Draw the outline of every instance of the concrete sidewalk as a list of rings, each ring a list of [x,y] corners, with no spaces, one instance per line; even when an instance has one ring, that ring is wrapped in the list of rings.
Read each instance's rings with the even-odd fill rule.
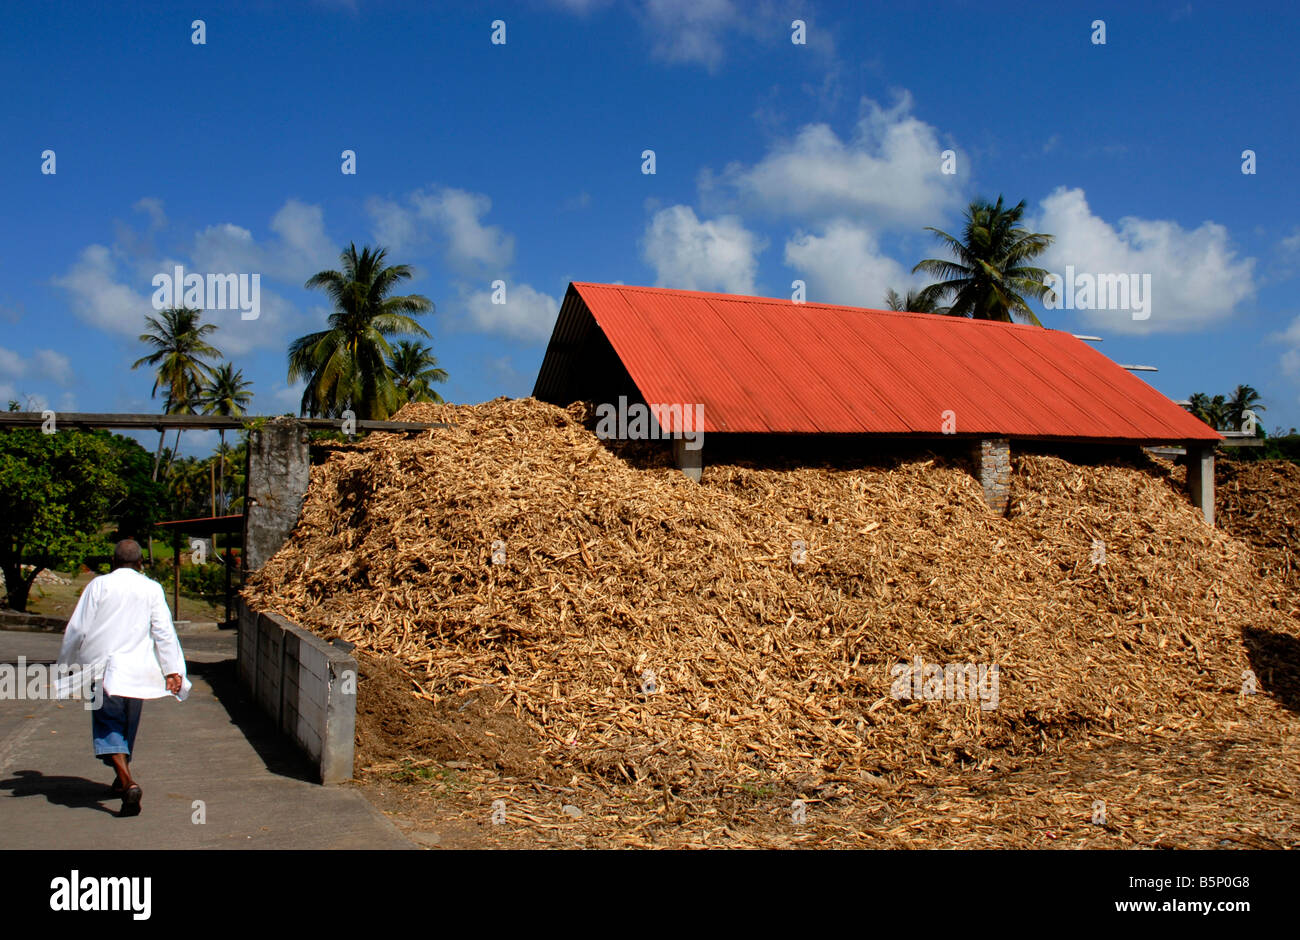
[[[0,849],[223,848],[338,849],[416,848],[361,793],[348,787],[327,787],[314,783],[313,768],[277,735],[272,724],[247,703],[235,680],[235,634],[222,631],[181,637],[194,690],[184,704],[169,698],[145,702],[132,769],[144,792],[141,816],[118,818],[119,801],[105,794],[114,773],[92,755],[89,713],[80,701],[0,700]],[[55,661],[61,642],[61,634],[0,631],[0,663]],[[196,801],[201,801],[205,822],[198,822]]]

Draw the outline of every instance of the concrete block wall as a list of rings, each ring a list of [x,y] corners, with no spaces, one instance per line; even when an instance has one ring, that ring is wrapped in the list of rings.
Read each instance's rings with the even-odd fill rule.
[[[277,614],[252,612],[241,599],[237,662],[240,682],[251,694],[256,703],[319,769],[321,783],[342,782],[352,777],[354,743],[357,666],[353,657]]]
[[[1009,440],[1004,438],[979,439],[976,446],[980,482],[983,489],[986,502],[996,513],[1005,514],[1009,505],[1011,485],[1011,470]]]

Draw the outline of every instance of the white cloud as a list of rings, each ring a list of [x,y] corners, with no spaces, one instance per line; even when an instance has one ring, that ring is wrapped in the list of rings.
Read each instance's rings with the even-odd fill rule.
[[[1230,318],[1239,304],[1255,295],[1254,258],[1238,258],[1224,226],[1208,221],[1189,231],[1173,221],[1123,217],[1114,226],[1092,213],[1082,190],[1060,187],[1042,201],[1040,218],[1028,222],[1032,230],[1054,234],[1055,241],[1037,265],[1062,276],[1067,265],[1072,265],[1076,273],[1152,275],[1149,319],[1133,321],[1131,312],[1123,310],[1079,311],[1086,320],[1119,332],[1189,331],[1207,327]]]
[[[283,348],[290,336],[307,332],[324,319],[311,320],[296,306],[268,286],[269,279],[277,277],[268,268],[283,272],[287,249],[283,244],[259,245],[247,229],[228,223],[208,227],[197,235],[190,263],[171,258],[163,259],[153,272],[171,272],[178,263],[188,272],[217,273],[259,273],[259,314],[256,319],[244,320],[239,309],[205,310],[202,319],[219,327],[209,339],[228,359],[266,348]],[[308,278],[295,276],[291,282],[297,287]],[[275,255],[279,259],[272,265],[267,264],[268,257]],[[142,317],[137,333],[144,330]],[[330,263],[321,267],[337,267]],[[149,314],[155,314],[150,305]]]
[[[264,397],[269,406],[265,408],[265,413],[277,415],[285,413],[299,414],[303,392],[306,385],[305,381],[286,386],[276,386]]]
[[[220,223],[206,228],[196,234],[189,264],[185,265],[189,271],[208,272],[263,273],[267,266],[264,248],[257,244],[250,230],[230,223]],[[161,271],[170,272],[170,264],[183,262],[165,261]]]
[[[1291,377],[1300,378],[1300,315],[1289,326],[1286,330],[1278,334],[1275,338],[1285,347],[1280,361],[1283,372]]]
[[[249,229],[229,222],[214,224],[195,233],[188,257],[161,257],[135,254],[140,243],[87,246],[76,263],[52,283],[70,292],[73,310],[90,325],[134,338],[146,329],[145,317],[154,315],[152,278],[159,273],[171,274],[177,264],[190,273],[260,274],[260,316],[255,320],[243,320],[238,310],[207,310],[204,319],[220,326],[211,341],[228,356],[237,356],[259,348],[281,348],[290,333],[310,329],[310,324],[294,305],[270,288],[269,281],[280,280],[299,287],[316,271],[337,266],[337,250],[326,234],[321,208],[289,199],[270,220],[271,237],[259,243]],[[157,200],[145,199],[135,205],[153,216],[162,209]],[[139,284],[141,292],[134,291],[130,284]]]
[[[724,54],[721,34],[741,22],[736,6],[729,0],[647,0],[643,9],[642,20],[652,40],[652,54],[670,63],[697,63],[713,71],[721,64]]]
[[[21,376],[26,370],[26,362],[19,354],[6,348],[0,347],[0,375],[11,377]]]
[[[167,219],[162,201],[154,197],[146,197],[137,201],[132,208],[146,213],[150,216],[150,231],[164,228],[167,223]]]
[[[504,272],[514,257],[514,238],[495,225],[485,225],[481,219],[491,210],[491,200],[486,195],[449,187],[433,187],[408,194],[403,201],[395,201],[375,198],[368,201],[367,210],[372,220],[372,231],[377,241],[395,253],[434,239],[439,243],[447,264],[459,273]]]
[[[73,377],[72,362],[64,354],[50,350],[35,350],[28,359],[12,351],[0,346],[0,375],[9,378],[19,378],[30,376],[40,380],[51,381],[58,385],[72,385]]]
[[[671,64],[698,65],[715,72],[726,57],[728,40],[739,38],[771,45],[790,42],[792,19],[804,18],[807,28],[799,53],[814,52],[821,58],[833,57],[835,45],[831,29],[821,29],[809,17],[808,4],[787,0],[632,0],[628,3],[650,43],[652,57]],[[611,4],[612,0],[548,0],[549,5],[565,12],[582,16]]]
[[[505,303],[497,304],[492,302],[493,291],[482,291],[469,294],[465,299],[468,326],[476,330],[503,334],[524,341],[544,340],[550,337],[560,306],[560,298],[547,295],[524,283],[514,284],[506,283]]]
[[[212,337],[213,343],[228,360],[261,349],[285,349],[290,338],[323,328],[328,314],[323,313],[313,318],[283,297],[263,286],[260,293],[260,314],[256,320],[243,320],[239,310],[205,311],[205,321],[217,323],[219,329]]]
[[[1284,238],[1281,243],[1283,250],[1288,253],[1300,252],[1300,227],[1298,227],[1293,234]]]
[[[754,294],[758,254],[766,245],[761,239],[743,227],[739,219],[729,216],[701,221],[689,206],[677,205],[658,211],[647,226],[643,249],[645,260],[656,270],[658,286],[696,290],[718,290],[729,293]]]
[[[282,270],[287,279],[300,279],[304,282],[320,270],[336,267],[342,246],[335,243],[325,232],[323,209],[319,206],[309,205],[290,198],[271,219],[270,227],[279,237],[279,243],[271,247],[275,268]]]
[[[144,317],[153,312],[149,294],[139,294],[118,281],[118,266],[107,247],[95,244],[84,249],[80,257],[64,276],[53,278],[54,284],[71,293],[73,310],[92,325],[111,332],[127,335],[139,335],[144,324]]]
[[[322,208],[289,199],[270,220],[269,227],[276,236],[259,244],[249,229],[228,222],[209,226],[196,234],[189,269],[202,272],[255,273],[300,285],[319,270],[337,268],[340,248],[326,235]]]
[[[72,383],[74,377],[70,361],[67,356],[50,349],[37,349],[33,355],[33,366],[38,374],[60,385],[68,385]]]
[[[884,294],[891,288],[903,293],[912,281],[911,275],[896,261],[880,252],[876,238],[869,230],[841,220],[829,224],[821,235],[799,233],[787,241],[785,247],[785,262],[800,272],[807,284],[807,300],[881,309],[884,304]]]
[[[778,142],[763,159],[751,167],[731,163],[717,178],[707,171],[700,178],[701,197],[707,202],[737,200],[743,205],[766,213],[809,221],[847,218],[911,231],[934,222],[961,202],[961,185],[968,176],[967,155],[941,142],[936,129],[911,115],[912,97],[904,91],[895,105],[887,109],[864,97],[860,117],[851,137],[844,141],[826,124],[805,125],[793,138]],[[949,148],[956,152],[956,173],[948,175],[941,173],[942,153]]]
[[[583,15],[608,4],[611,0],[550,0],[551,4],[559,7],[568,12]]]
[[[0,321],[12,323],[16,323],[20,322],[25,314],[25,308],[21,301],[5,302],[0,300]]]
[[[378,244],[386,247],[392,252],[397,253],[418,244],[427,237],[421,232],[416,213],[391,200],[373,197],[366,203],[366,210],[371,218],[373,236]]]

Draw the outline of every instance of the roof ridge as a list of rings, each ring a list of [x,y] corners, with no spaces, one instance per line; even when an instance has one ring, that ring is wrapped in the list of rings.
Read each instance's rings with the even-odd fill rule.
[[[694,290],[596,282],[570,282],[574,288],[591,287],[636,292],[677,294],[696,297],[714,297],[732,301],[786,304],[796,307],[808,307],[869,313],[940,321],[953,325],[964,323],[981,327],[1029,329],[1063,333],[1067,331],[1049,327],[1023,323],[983,320],[966,317],[953,317],[939,314],[892,310],[815,302],[796,302],[790,299]]]

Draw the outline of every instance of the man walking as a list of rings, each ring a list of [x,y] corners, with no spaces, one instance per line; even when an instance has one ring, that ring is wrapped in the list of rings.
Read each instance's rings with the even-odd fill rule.
[[[83,591],[66,628],[58,665],[92,672],[99,684],[101,703],[92,713],[92,736],[95,755],[117,772],[109,794],[122,797],[121,816],[134,816],[140,813],[142,790],[131,775],[129,768],[144,699],[160,698],[170,694],[183,702],[190,690],[182,649],[175,631],[162,586],[142,573],[142,552],[138,543],[129,539],[116,544],[111,573],[93,579]]]

